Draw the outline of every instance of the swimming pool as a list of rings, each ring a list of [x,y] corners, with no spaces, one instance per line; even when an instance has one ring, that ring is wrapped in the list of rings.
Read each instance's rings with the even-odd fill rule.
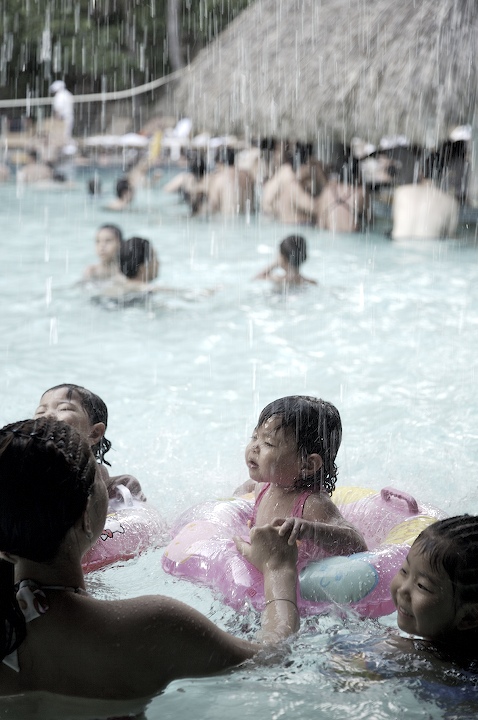
[[[247,477],[242,453],[261,408],[270,400],[288,394],[316,394],[334,402],[340,410],[345,434],[338,458],[339,483],[373,487],[393,485],[449,512],[478,512],[476,472],[478,457],[478,255],[473,237],[451,241],[391,243],[381,232],[341,236],[308,228],[297,228],[308,239],[309,257],[303,273],[318,280],[320,285],[284,297],[273,293],[267,283],[251,281],[251,277],[271,261],[280,240],[294,230],[264,218],[190,219],[177,198],[162,192],[162,183],[139,193],[131,213],[106,212],[86,195],[86,181],[79,179],[77,189],[49,191],[26,188],[20,194],[14,184],[0,186],[2,227],[1,408],[1,424],[32,415],[43,390],[62,381],[83,384],[102,396],[110,409],[107,437],[114,443],[108,457],[115,472],[129,471],[140,479],[149,500],[170,520],[195,502],[227,495]],[[172,718],[242,718],[251,715],[273,720],[286,714],[306,720],[354,718],[394,719],[402,712],[408,717],[476,717],[478,703],[423,696],[401,676],[378,682],[331,671],[333,638],[345,632],[342,620],[328,618],[305,625],[288,658],[277,665],[247,667],[217,678],[175,682],[144,713],[149,720]],[[141,235],[152,240],[161,259],[161,283],[184,290],[186,295],[171,293],[147,306],[114,311],[91,302],[83,289],[75,285],[86,265],[94,261],[94,233],[106,221],[120,224],[126,236]],[[161,571],[161,551],[151,552],[136,561],[89,576],[90,590],[104,597],[164,592],[194,605],[227,629],[251,636],[256,616],[239,619],[207,591],[166,575]],[[361,631],[363,626],[350,619],[348,628]],[[200,294],[204,288],[218,288],[213,295]],[[393,615],[383,623],[393,625]]]

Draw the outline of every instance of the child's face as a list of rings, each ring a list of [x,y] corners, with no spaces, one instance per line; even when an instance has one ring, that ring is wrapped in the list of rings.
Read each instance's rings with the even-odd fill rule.
[[[412,547],[400,570],[392,580],[391,589],[392,598],[397,609],[397,623],[400,629],[408,633],[431,639],[436,639],[447,634],[456,627],[456,614],[455,601],[452,583],[445,570],[437,571],[432,568],[427,558],[419,551],[419,546],[415,543]]]
[[[255,429],[252,437],[245,450],[245,457],[251,479],[257,482],[267,482],[279,485],[283,487],[292,487],[300,475],[303,465],[295,437],[290,430],[285,430],[281,425],[281,417],[273,416],[261,426]]]
[[[115,233],[110,228],[101,228],[96,235],[96,252],[101,261],[107,263],[113,262],[114,260],[118,258],[120,248],[119,241]]]
[[[46,392],[42,397],[39,405],[35,412],[34,418],[45,417],[50,417],[65,422],[74,428],[83,436],[89,438],[93,428],[94,427],[82,405],[78,396],[74,392],[69,400],[68,397],[70,391],[68,388],[58,388]]]

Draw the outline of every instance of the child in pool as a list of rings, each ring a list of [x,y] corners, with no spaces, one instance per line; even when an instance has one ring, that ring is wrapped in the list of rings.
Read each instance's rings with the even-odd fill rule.
[[[306,241],[304,237],[299,235],[291,235],[282,240],[279,246],[279,252],[276,261],[260,273],[253,279],[269,279],[281,286],[297,286],[309,284],[317,285],[316,281],[312,279],[304,277],[300,272],[300,266],[306,261],[307,257]],[[276,272],[278,270],[283,272]]]
[[[360,532],[346,521],[330,498],[335,486],[337,471],[335,460],[341,441],[342,430],[340,416],[337,410],[331,403],[310,396],[289,396],[274,401],[263,409],[251,439],[246,448],[245,457],[252,483],[247,483],[236,490],[236,494],[253,489],[255,493],[255,505],[252,525],[272,524],[279,527],[279,535],[288,536],[289,545],[295,544],[296,540],[309,540],[326,553],[332,555],[346,555],[367,550],[366,544]]]
[[[391,595],[397,610],[397,624],[401,630],[411,635],[423,637],[443,659],[450,659],[463,666],[473,666],[478,671],[478,516],[462,515],[445,519],[432,524],[422,531],[413,544],[405,561],[391,583]],[[408,641],[409,650],[414,646]],[[407,647],[401,642],[401,648]]]
[[[397,627],[412,637],[400,636],[392,630],[385,636],[364,637],[361,633],[359,638],[343,636],[334,641],[333,649],[352,662],[348,670],[359,672],[370,680],[382,680],[387,677],[400,675],[411,676],[419,675],[433,682],[448,671],[448,681],[460,682],[466,678],[461,674],[450,674],[447,664],[451,662],[475,675],[478,671],[478,516],[460,515],[435,522],[422,531],[413,544],[402,566],[392,580],[390,590],[397,612]]]
[[[121,485],[126,486],[134,497],[145,502],[146,498],[143,493],[139,482],[135,477],[125,474],[111,477],[105,466],[109,464],[104,457],[111,447],[111,442],[104,436],[107,427],[108,413],[106,405],[101,398],[84,387],[73,384],[63,384],[52,387],[43,393],[38,407],[33,418],[50,417],[66,422],[86,437],[99,464],[98,470],[107,488],[109,498],[116,498],[116,486]]]
[[[97,232],[95,241],[96,251],[100,261],[99,263],[87,267],[83,275],[83,281],[94,280],[109,280],[120,274],[120,252],[123,241],[123,237],[121,229],[117,226],[112,224],[106,224],[101,226]]]

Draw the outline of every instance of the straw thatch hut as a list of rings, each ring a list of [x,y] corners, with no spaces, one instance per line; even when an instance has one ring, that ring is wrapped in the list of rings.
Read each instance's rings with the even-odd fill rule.
[[[429,144],[446,136],[453,126],[474,123],[477,99],[476,49],[478,34],[478,0],[318,0],[256,0],[210,45],[199,54],[177,87],[173,97],[175,112],[192,117],[196,130],[256,136],[272,135],[307,140],[336,137],[348,141],[354,134],[374,142],[384,135],[404,134],[412,141]]]

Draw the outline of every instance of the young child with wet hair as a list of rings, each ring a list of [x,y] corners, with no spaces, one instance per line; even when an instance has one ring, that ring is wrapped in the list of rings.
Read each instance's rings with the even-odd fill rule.
[[[262,410],[250,441],[245,450],[245,457],[251,482],[238,489],[236,493],[255,489],[255,503],[252,526],[270,524],[279,527],[279,535],[288,537],[289,544],[295,544],[296,540],[309,540],[327,555],[346,555],[367,550],[366,544],[360,532],[345,520],[330,498],[335,488],[337,473],[335,459],[341,442],[342,428],[339,412],[332,403],[311,396],[287,396],[271,402]]]
[[[406,633],[426,639],[442,658],[452,660],[464,667],[478,668],[478,516],[462,515],[444,519],[430,525],[416,538],[401,568],[392,581],[391,592],[397,611],[397,623],[399,628]]]
[[[62,384],[53,387],[44,392],[33,418],[51,417],[64,421],[73,427],[86,437],[99,464],[99,472],[107,488],[109,498],[115,498],[117,494],[116,489],[118,485],[126,486],[131,493],[136,499],[145,501],[146,499],[139,482],[135,477],[125,474],[111,477],[105,465],[110,465],[105,458],[106,453],[111,449],[111,443],[105,436],[108,419],[107,406],[99,396],[84,387],[73,384]]]
[[[279,245],[279,252],[276,261],[269,266],[253,279],[268,279],[282,286],[297,286],[309,284],[317,285],[316,281],[312,279],[304,277],[300,272],[300,266],[307,260],[307,250],[306,241],[304,237],[300,235],[287,236]]]

